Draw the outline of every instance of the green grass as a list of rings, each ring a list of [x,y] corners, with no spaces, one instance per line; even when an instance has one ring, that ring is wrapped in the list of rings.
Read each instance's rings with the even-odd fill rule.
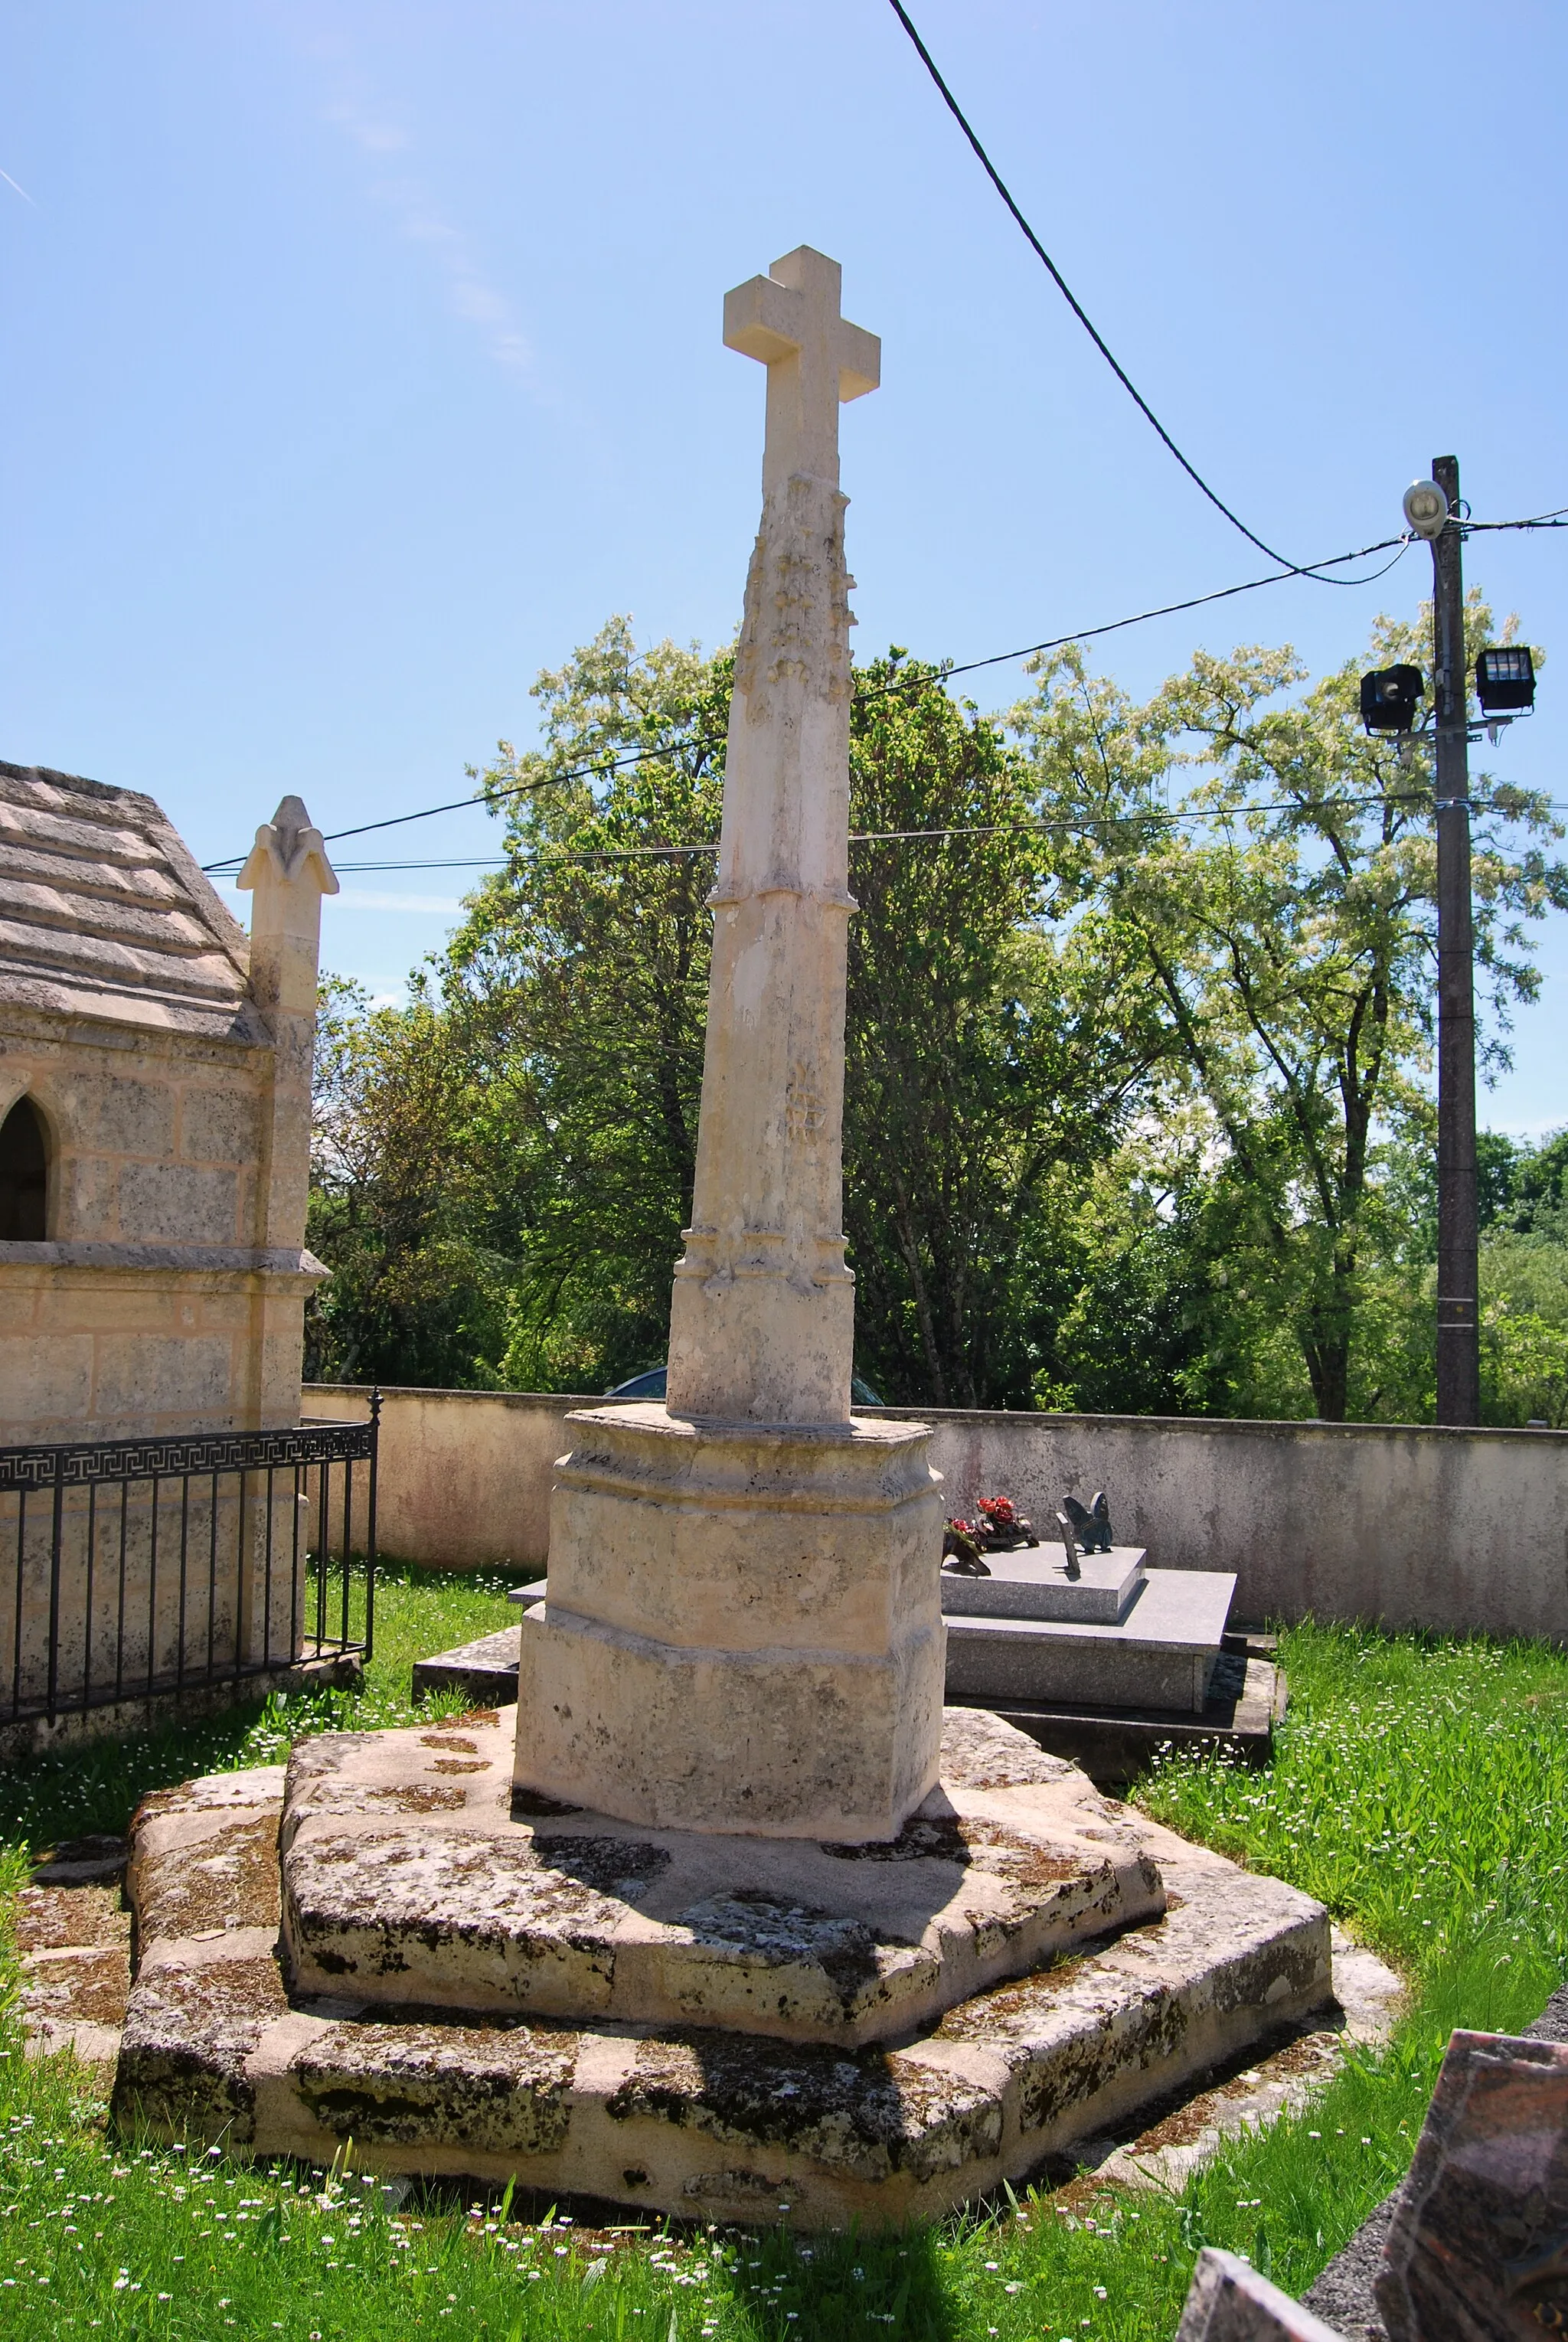
[[[0,2026],[0,2332],[194,2341],[282,2335],[289,2342],[378,2342],[464,2331],[505,2341],[844,2342],[890,2332],[936,2342],[1169,2342],[1196,2250],[1206,2241],[1243,2252],[1298,2292],[1404,2168],[1453,2025],[1518,2028],[1568,1969],[1568,1658],[1537,1647],[1390,1637],[1303,1627],[1284,1638],[1293,1700],[1272,1772],[1173,1761],[1146,1784],[1142,1802],[1183,1830],[1309,1889],[1411,1977],[1413,2010],[1385,2056],[1354,2056],[1306,2113],[1236,2141],[1174,2198],[1073,2188],[895,2236],[795,2240],[788,2231],[595,2230],[487,2198],[417,2189],[395,2203],[366,2175],[257,2169],[235,2159],[178,2156],[114,2137],[69,2060],[25,2064],[12,2018]],[[506,1623],[498,1578],[439,1581],[393,1571],[378,1607],[378,1656],[358,1704],[340,1695],[149,1737],[108,1757],[80,1751],[18,1768],[0,1787],[0,1835],[119,1826],[133,1794],[204,1766],[271,1760],[301,1726],[402,1720],[411,1657]],[[0,1859],[0,1889],[25,1875],[15,1850]]]

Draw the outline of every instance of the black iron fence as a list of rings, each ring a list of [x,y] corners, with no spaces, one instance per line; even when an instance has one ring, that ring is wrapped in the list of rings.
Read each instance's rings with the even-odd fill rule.
[[[365,1423],[305,1422],[292,1428],[0,1449],[0,1725],[72,1713],[268,1675],[301,1662],[374,1651],[379,1392]]]

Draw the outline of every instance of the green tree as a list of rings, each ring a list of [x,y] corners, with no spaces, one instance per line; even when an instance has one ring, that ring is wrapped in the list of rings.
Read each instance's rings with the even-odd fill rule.
[[[622,619],[534,686],[544,716],[542,747],[521,756],[505,746],[484,782],[505,831],[506,867],[477,889],[448,952],[406,1010],[356,1019],[342,1058],[330,1025],[324,1057],[325,1131],[315,1227],[340,1276],[321,1313],[341,1356],[517,1386],[593,1388],[662,1357],[666,1342],[671,1273],[691,1201],[709,962],[711,851],[719,826],[731,661],[663,644],[640,651]],[[859,673],[852,727],[852,825],[870,837],[854,846],[845,1131],[846,1227],[857,1272],[860,1363],[891,1397],[939,1403],[1026,1405],[1073,1288],[1041,1228],[1067,1214],[1087,1166],[1110,1155],[1138,1080],[1149,1019],[1103,958],[1039,923],[1078,904],[1092,869],[1074,834],[1040,831],[1025,764],[993,725],[947,695],[937,670],[896,653]]]
[[[959,1406],[1029,1406],[1034,1379],[1051,1372],[1055,1319],[1071,1300],[1071,1249],[1062,1226],[1091,1166],[1113,1152],[1151,1048],[1159,1046],[1124,956],[1090,949],[1069,921],[1092,877],[1091,861],[1074,830],[1044,828],[1035,815],[1032,774],[996,725],[947,693],[936,670],[897,651],[857,672],[851,740],[852,854],[851,889],[861,907],[850,928],[845,1125],[846,1227],[857,1279],[857,1336],[863,1366],[890,1398]]]
[[[511,1387],[589,1387],[614,1381],[664,1355],[671,1273],[691,1205],[710,948],[712,856],[720,815],[731,662],[664,642],[639,652],[625,619],[615,619],[562,668],[537,679],[544,745],[521,756],[505,745],[484,783],[505,829],[506,867],[477,890],[441,973],[444,1017],[473,1074],[474,1106],[464,1136],[504,1205],[517,1261],[498,1373]]]
[[[1290,1386],[1281,1333],[1301,1357],[1313,1413],[1328,1420],[1380,1410],[1385,1355],[1404,1354],[1399,1309],[1379,1340],[1372,1266],[1398,1248],[1385,1159],[1393,1140],[1430,1144],[1431,1098],[1423,1081],[1432,1036],[1434,852],[1429,772],[1358,730],[1358,663],[1301,692],[1307,676],[1290,651],[1253,648],[1223,659],[1202,654],[1144,708],[1088,676],[1076,652],[1061,653],[1043,666],[1036,696],[1014,718],[1033,756],[1044,809],[1077,803],[1097,825],[1100,882],[1093,919],[1135,943],[1165,1021],[1166,1062],[1211,1121],[1193,1224],[1211,1266],[1208,1336],[1195,1403],[1225,1413],[1279,1406]],[[1562,836],[1543,798],[1480,776],[1474,838],[1476,958],[1492,1019],[1487,1057],[1502,1061],[1510,1002],[1535,996],[1525,923],[1568,903],[1568,872],[1538,842]],[[1421,663],[1427,632],[1381,619],[1373,634],[1373,664]],[[1467,616],[1473,647],[1491,636],[1490,612],[1473,596]],[[1194,774],[1173,806],[1159,802],[1169,776]]]
[[[406,1008],[372,1008],[362,987],[328,976],[323,984],[316,1039],[312,1184],[306,1240],[332,1271],[306,1310],[306,1378],[459,1386],[494,1379],[484,1362],[502,1328],[509,1263],[497,1246],[483,1166],[459,1143],[464,1111],[464,1070],[452,1049],[450,1029],[421,982]]]

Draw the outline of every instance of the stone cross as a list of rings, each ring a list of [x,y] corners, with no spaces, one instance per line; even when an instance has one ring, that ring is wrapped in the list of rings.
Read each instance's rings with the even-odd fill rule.
[[[514,1781],[519,1792],[654,1827],[854,1844],[891,1839],[939,1779],[944,1650],[939,1575],[944,1526],[927,1426],[850,1415],[854,1281],[844,1259],[841,1164],[847,944],[850,666],[836,418],[839,402],[876,385],[879,345],[840,316],[838,265],[804,247],[726,299],[724,339],[768,366],[763,515],[748,574],[731,706],[692,1225],[674,1279],[666,1403],[609,1403],[566,1417],[573,1450],[555,1466],[546,1599],[524,1614]]]
[[[727,295],[724,313],[724,345],[764,363],[768,371],[764,473],[764,497],[795,473],[839,484],[837,405],[878,388],[880,374],[879,339],[840,315],[842,271],[839,264],[804,245],[774,264],[769,275],[754,277]]]
[[[854,1279],[843,1257],[842,1136],[848,894],[849,577],[844,565],[837,441],[838,404],[877,386],[880,344],[840,315],[840,265],[804,246],[726,296],[724,339],[768,367],[763,515],[748,576],[730,716],[723,823],[714,905],[715,923],[693,1214],[673,1293],[667,1405],[673,1415],[754,1423],[842,1423],[849,1419]]]

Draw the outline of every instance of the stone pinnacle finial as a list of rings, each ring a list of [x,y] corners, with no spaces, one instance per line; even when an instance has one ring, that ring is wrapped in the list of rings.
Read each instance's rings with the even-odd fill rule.
[[[330,863],[322,833],[312,824],[305,805],[298,796],[291,794],[281,799],[272,821],[258,827],[252,851],[235,882],[237,889],[248,891],[257,886],[263,866],[270,867],[275,876],[289,883],[302,876],[313,858],[319,894],[335,895],[340,891],[339,883]]]

